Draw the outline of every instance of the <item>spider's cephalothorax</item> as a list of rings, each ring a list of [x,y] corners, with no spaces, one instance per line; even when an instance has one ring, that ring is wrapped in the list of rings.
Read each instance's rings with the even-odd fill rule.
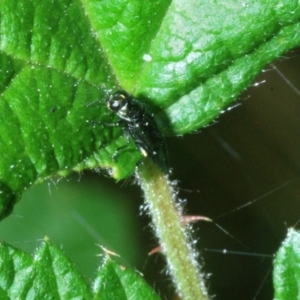
[[[130,135],[134,141],[137,147],[141,152],[144,157],[149,157],[164,173],[168,174],[168,168],[166,160],[166,154],[164,141],[155,121],[153,114],[146,109],[137,99],[123,91],[118,91],[108,97],[107,106],[109,109],[120,117],[120,121],[115,124],[122,126],[126,135]]]

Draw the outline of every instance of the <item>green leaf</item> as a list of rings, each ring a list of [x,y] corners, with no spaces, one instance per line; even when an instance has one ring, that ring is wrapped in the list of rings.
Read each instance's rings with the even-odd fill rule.
[[[158,300],[159,298],[155,293],[145,282],[140,275],[133,271],[120,266],[105,255],[104,263],[101,267],[95,281],[93,292],[82,276],[79,274],[74,266],[60,249],[45,239],[42,245],[37,250],[33,258],[27,254],[8,245],[3,242],[0,245],[0,293],[1,299],[66,299],[125,299],[141,299]]]
[[[0,5],[0,172],[0,219],[8,215],[25,189],[50,177],[90,168],[106,169],[110,175],[118,179],[126,178],[133,173],[137,162],[141,159],[141,155],[132,142],[129,147],[118,153],[116,161],[112,157],[117,149],[127,143],[121,128],[104,126],[102,122],[111,123],[117,120],[106,108],[104,103],[108,92],[121,88],[138,96],[154,109],[158,123],[164,135],[188,133],[209,123],[221,113],[249,85],[264,66],[288,50],[300,44],[300,5],[295,1],[259,1],[251,2],[227,0],[212,1],[166,1],[112,0],[108,1],[86,0],[80,2],[72,0],[1,0]]]
[[[96,296],[100,299],[102,296],[102,299],[117,299],[121,300],[132,299],[158,300],[160,299],[151,288],[147,285],[139,274],[129,269],[119,265],[115,262],[107,255],[105,258],[97,276],[97,278],[94,284],[94,292]]]
[[[90,289],[83,279],[78,273],[72,264],[65,256],[61,250],[52,245],[46,240],[37,251],[33,260],[29,255],[2,242],[0,249],[0,263],[1,273],[0,284],[1,288],[9,299],[92,299]]]
[[[35,299],[48,299],[51,294],[53,298],[61,299],[91,299],[91,293],[88,286],[80,275],[76,270],[73,265],[66,257],[64,253],[46,240],[36,252],[34,257],[33,268],[35,272],[35,277],[30,292],[30,296]]]
[[[289,229],[286,239],[283,242],[281,246],[276,255],[274,263],[273,280],[274,285],[275,293],[274,299],[279,300],[299,299],[300,295],[300,233],[293,229]]]
[[[1,241],[0,248],[0,277],[1,299],[10,299],[25,298],[25,296],[29,291],[34,279],[34,275],[32,265],[32,259],[29,255],[22,252],[8,245]]]

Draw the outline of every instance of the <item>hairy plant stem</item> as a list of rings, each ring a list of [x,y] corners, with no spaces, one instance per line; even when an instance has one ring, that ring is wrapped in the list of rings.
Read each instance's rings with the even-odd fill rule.
[[[183,300],[207,300],[209,299],[204,282],[204,276],[200,271],[200,267],[196,259],[197,256],[188,237],[189,235],[188,230],[181,220],[181,211],[180,206],[176,198],[176,193],[173,191],[172,184],[167,175],[163,174],[162,171],[149,160],[145,160],[143,164],[138,167],[136,175],[140,185],[144,192],[145,196],[146,205],[151,215],[154,229],[159,241],[162,251],[166,258],[169,270],[175,285],[179,293]]]

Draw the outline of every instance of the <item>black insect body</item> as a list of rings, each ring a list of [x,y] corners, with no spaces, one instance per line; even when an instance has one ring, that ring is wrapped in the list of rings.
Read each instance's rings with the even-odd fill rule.
[[[144,157],[149,157],[166,175],[169,171],[166,160],[166,154],[164,141],[155,121],[152,113],[151,113],[140,103],[130,95],[123,91],[119,91],[109,96],[107,102],[107,106],[110,110],[118,115],[121,119],[114,125],[118,126],[122,126],[126,135],[132,137],[137,147],[141,152]]]

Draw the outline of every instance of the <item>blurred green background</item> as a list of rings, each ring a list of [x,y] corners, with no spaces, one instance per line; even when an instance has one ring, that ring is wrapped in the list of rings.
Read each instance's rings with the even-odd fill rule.
[[[195,225],[194,237],[205,261],[204,269],[210,275],[209,282],[210,293],[217,299],[272,299],[272,256],[277,250],[285,236],[288,227],[297,226],[300,219],[300,152],[300,50],[296,49],[270,66],[256,79],[256,83],[240,96],[239,105],[222,115],[215,123],[195,134],[167,139],[170,163],[173,170],[171,178],[178,181],[179,194],[182,199],[186,199],[186,213],[209,216],[231,233],[239,242],[235,241],[211,223],[201,222]],[[143,273],[146,279],[161,295],[163,299],[171,299],[173,294],[172,284],[166,274],[166,270],[161,255],[148,256],[147,253],[158,244],[152,234],[149,217],[139,211],[143,201],[141,190],[134,183],[134,177],[118,183],[98,172],[86,172],[61,179],[53,179],[27,191],[11,216],[0,223],[0,238],[32,254],[44,236],[48,236],[56,245],[60,245],[81,272],[91,283],[96,273],[99,261],[100,244],[120,254],[119,262]],[[285,186],[242,209],[231,211],[287,183]],[[224,250],[236,251],[241,254],[220,253]],[[270,257],[246,255],[253,254],[266,254]]]

